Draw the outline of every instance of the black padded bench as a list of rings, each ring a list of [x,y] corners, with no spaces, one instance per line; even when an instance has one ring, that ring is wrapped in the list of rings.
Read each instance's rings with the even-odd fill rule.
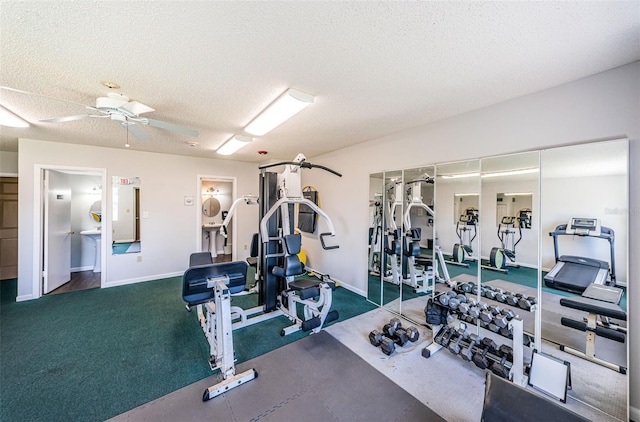
[[[481,422],[510,422],[514,421],[523,422],[584,422],[588,420],[566,408],[557,402],[549,400],[498,376],[489,371],[486,380],[484,401]]]

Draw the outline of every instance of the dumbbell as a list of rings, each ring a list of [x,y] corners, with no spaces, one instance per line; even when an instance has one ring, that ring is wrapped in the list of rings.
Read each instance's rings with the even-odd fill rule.
[[[501,290],[503,289],[495,289],[492,287],[486,287],[485,294],[484,296],[489,299],[491,300],[495,300],[496,294],[504,292]]]
[[[413,327],[408,327],[406,330],[407,337],[409,341],[414,342],[416,342],[419,338],[419,332],[417,328]]]
[[[382,343],[383,337],[382,333],[381,333],[376,330],[372,330],[369,334],[369,338],[370,342],[374,347],[378,347]]]
[[[502,310],[500,314],[496,315],[494,315],[493,322],[502,329],[508,326],[509,321],[515,317],[515,313],[511,310],[509,309],[505,309],[507,310]]]
[[[434,339],[434,342],[437,344],[441,344],[443,336],[451,329],[447,326],[443,326],[436,335]]]
[[[453,329],[450,329],[442,338],[440,344],[443,348],[446,348],[451,340],[453,339],[453,337],[456,333],[457,332]]]
[[[458,334],[457,338],[455,342],[450,342],[448,346],[449,351],[454,354],[459,354],[461,351],[460,342],[468,338],[469,334],[466,330],[462,329],[459,329],[457,333]]]
[[[469,309],[477,305],[476,301],[472,299],[472,300],[465,302],[460,303],[458,306],[458,311],[462,313],[463,314],[467,314],[469,311]]]
[[[469,312],[468,312],[471,317],[476,318],[476,319],[480,317],[480,313],[487,309],[487,305],[486,304],[481,302],[482,303],[478,303],[475,307],[469,309]]]
[[[392,339],[396,344],[400,346],[404,346],[409,340],[406,330],[403,328],[399,328],[394,331],[394,333]]]
[[[523,296],[518,302],[518,306],[523,309],[530,311],[532,306],[536,304],[537,302],[537,298],[532,296],[526,297]]]
[[[504,303],[506,302],[508,294],[507,293],[503,291],[498,291],[500,292],[496,293],[494,299],[499,302]]]
[[[474,347],[480,344],[481,338],[477,334],[473,333],[468,336],[468,345],[462,348],[460,354],[462,358],[466,361],[471,361],[473,357],[474,353]]]
[[[501,335],[507,338],[512,338],[512,333],[508,326],[507,326],[500,328],[499,333]]]
[[[483,322],[488,323],[493,319],[493,313],[491,309],[485,307],[485,309],[481,311],[479,317]]]
[[[518,306],[518,302],[522,296],[522,294],[520,293],[515,293],[511,292],[511,293],[507,295],[506,302],[508,304],[512,306]]]
[[[463,292],[467,293],[472,292],[472,289],[476,286],[475,282],[469,282],[461,285],[460,288]]]
[[[502,312],[502,308],[498,305],[490,305],[488,309],[491,311],[492,315],[497,315]]]
[[[448,306],[450,299],[457,296],[457,293],[453,291],[449,291],[438,296],[438,301],[444,306]]]
[[[458,294],[456,297],[452,297],[449,301],[449,305],[448,305],[450,309],[455,310],[457,309],[460,303],[463,303],[467,301],[467,300],[466,296],[462,294]]]
[[[481,340],[481,344],[477,347],[482,347],[482,351],[479,350],[474,353],[472,360],[476,366],[482,369],[488,368],[490,363],[487,357],[487,353],[491,350],[495,350],[497,348],[497,344],[491,339],[486,337]]]
[[[502,344],[496,354],[501,358],[500,362],[492,362],[490,370],[495,374],[503,378],[508,378],[510,370],[505,364],[507,361],[512,362],[513,358],[513,350],[509,346]]]
[[[389,338],[393,338],[396,330],[402,327],[401,322],[398,318],[392,318],[389,322],[383,326],[383,334]]]
[[[382,340],[381,345],[381,349],[384,354],[388,356],[395,352],[395,345],[394,341],[389,338],[384,337]]]

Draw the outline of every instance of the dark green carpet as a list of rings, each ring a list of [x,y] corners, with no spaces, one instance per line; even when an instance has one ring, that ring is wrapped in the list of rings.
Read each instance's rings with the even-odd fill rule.
[[[197,321],[196,312],[186,313],[181,296],[181,277],[165,279],[106,289],[95,289],[48,296],[32,301],[16,303],[16,279],[0,282],[0,421],[101,421],[119,414],[211,375],[208,363],[208,345]],[[278,332],[290,323],[282,316],[265,322],[234,331],[235,352],[238,362],[243,362],[301,338],[306,334],[301,332],[282,338]],[[376,308],[362,297],[343,288],[334,291],[332,308],[340,312],[340,321]],[[234,305],[257,299],[247,296],[234,298]]]

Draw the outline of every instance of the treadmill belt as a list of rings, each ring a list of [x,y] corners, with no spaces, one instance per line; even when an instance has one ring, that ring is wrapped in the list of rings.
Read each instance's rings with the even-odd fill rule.
[[[599,268],[595,267],[575,264],[565,262],[554,278],[553,283],[560,286],[571,286],[582,291],[589,285],[595,281],[599,271]]]

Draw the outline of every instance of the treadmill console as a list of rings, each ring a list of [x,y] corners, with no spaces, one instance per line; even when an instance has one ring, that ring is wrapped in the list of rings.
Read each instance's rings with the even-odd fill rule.
[[[567,225],[566,234],[572,235],[585,236],[600,236],[601,232],[601,228],[600,221],[594,218],[572,218]]]
[[[515,221],[515,217],[513,216],[503,216],[501,222],[502,225],[514,225]]]

